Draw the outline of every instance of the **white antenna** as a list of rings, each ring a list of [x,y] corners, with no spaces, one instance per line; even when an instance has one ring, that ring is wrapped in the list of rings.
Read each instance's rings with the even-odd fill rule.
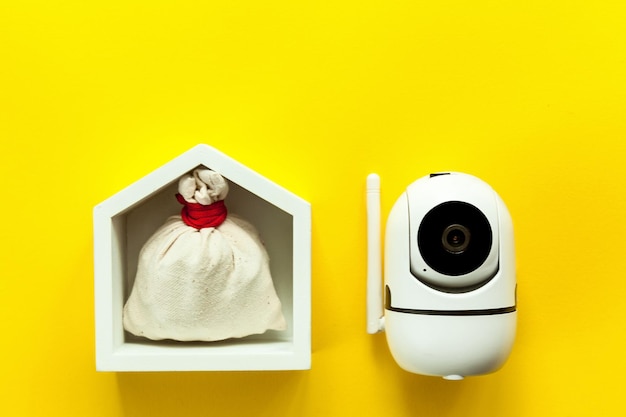
[[[381,240],[380,177],[373,173],[367,176],[367,188],[366,192],[367,210],[367,245],[368,249],[367,282],[367,333],[374,334],[384,330],[383,304],[382,293],[382,267]]]

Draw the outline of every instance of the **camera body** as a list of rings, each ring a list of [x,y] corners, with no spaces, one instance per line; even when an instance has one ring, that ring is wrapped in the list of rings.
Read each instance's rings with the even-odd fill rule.
[[[511,217],[503,201],[489,185],[474,176],[458,173],[430,174],[412,183],[398,199],[389,214],[385,233],[384,300],[384,325],[389,347],[393,357],[401,367],[410,372],[453,379],[493,372],[502,366],[510,354],[516,334],[516,275],[513,227]]]

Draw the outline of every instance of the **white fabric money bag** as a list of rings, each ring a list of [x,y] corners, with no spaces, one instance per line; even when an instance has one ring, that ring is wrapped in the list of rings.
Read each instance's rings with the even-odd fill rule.
[[[183,207],[180,215],[171,216],[149,239],[140,250],[136,277],[129,297],[124,307],[123,316],[124,328],[132,334],[155,340],[170,339],[181,341],[214,341],[263,333],[268,330],[284,330],[286,326],[279,299],[275,290],[269,268],[269,258],[256,230],[250,223],[227,212],[223,200],[228,192],[228,184],[220,174],[205,168],[199,168],[180,178],[177,198]]]

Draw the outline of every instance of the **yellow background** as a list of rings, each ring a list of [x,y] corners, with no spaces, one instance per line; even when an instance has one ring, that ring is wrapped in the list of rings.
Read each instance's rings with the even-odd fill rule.
[[[172,415],[295,416],[382,415],[397,416],[570,416],[617,415],[624,411],[626,254],[625,142],[626,128],[626,7],[622,1],[462,1],[284,1],[25,1],[4,1],[0,6],[0,187],[2,194],[0,237],[1,280],[0,285],[0,414],[8,416],[168,416]],[[94,359],[92,207],[198,143],[208,143],[312,203],[312,370],[299,372],[183,373],[95,373]],[[508,204],[516,227],[519,286],[519,329],[515,348],[505,367],[496,374],[454,382],[408,374],[394,365],[383,336],[365,334],[365,176],[374,170],[382,176],[384,217],[403,188],[418,177],[437,170],[457,170],[477,175],[491,184]]]

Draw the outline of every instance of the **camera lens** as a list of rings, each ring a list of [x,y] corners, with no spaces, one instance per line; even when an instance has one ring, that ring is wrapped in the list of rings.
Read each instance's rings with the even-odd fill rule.
[[[442,237],[442,243],[444,248],[449,252],[455,254],[460,254],[464,252],[470,243],[471,234],[469,229],[462,225],[458,224],[453,224],[445,228]]]
[[[449,201],[436,206],[425,215],[418,229],[418,247],[423,259],[430,268],[444,275],[455,276],[467,274],[475,270],[483,264],[491,251],[493,239],[491,226],[485,215],[477,208],[469,203],[458,201]]]

